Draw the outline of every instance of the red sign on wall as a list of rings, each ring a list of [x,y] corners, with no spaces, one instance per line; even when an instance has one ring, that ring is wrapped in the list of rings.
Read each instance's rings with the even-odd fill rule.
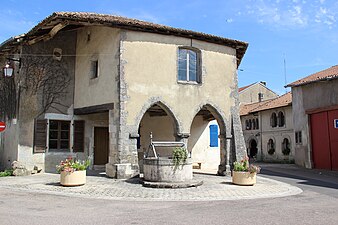
[[[6,123],[1,121],[0,122],[0,132],[3,132],[6,128]]]

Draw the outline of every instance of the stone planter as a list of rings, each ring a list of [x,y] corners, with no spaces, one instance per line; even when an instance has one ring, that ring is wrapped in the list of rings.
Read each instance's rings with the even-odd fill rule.
[[[250,185],[254,185],[256,182],[256,173],[245,172],[239,171],[233,171],[232,174],[232,183],[239,185],[246,185],[246,186]]]
[[[185,163],[176,167],[172,159],[162,157],[164,158],[147,158],[143,159],[143,166],[144,180],[148,181],[157,182],[180,182],[189,181],[193,179],[192,163],[192,159],[187,159]]]
[[[77,186],[84,185],[86,182],[86,170],[83,170],[81,171],[67,172],[63,171],[61,172],[60,177],[60,184],[63,186]]]

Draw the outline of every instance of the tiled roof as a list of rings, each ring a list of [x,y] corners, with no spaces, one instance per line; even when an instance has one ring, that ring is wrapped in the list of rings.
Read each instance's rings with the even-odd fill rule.
[[[40,36],[48,34],[49,32],[53,32],[53,28],[62,22],[68,27],[73,28],[91,25],[101,25],[125,29],[146,32],[157,33],[165,35],[171,35],[195,39],[228,46],[236,49],[237,63],[239,65],[243,57],[248,46],[248,43],[236,40],[221,37],[194,31],[176,28],[144,21],[117,16],[113,15],[82,12],[56,12],[43,20],[26,34],[26,39],[30,40]]]
[[[240,92],[255,84],[257,84],[255,83],[257,82],[253,83],[249,85],[238,88],[239,93]]]
[[[338,65],[336,65],[329,68],[313,74],[301,79],[287,85],[285,86],[288,87],[294,87],[303,85],[319,81],[324,80],[337,79],[338,77]]]
[[[240,108],[240,115],[248,115],[246,114],[257,112],[275,108],[277,108],[291,105],[292,103],[292,97],[291,92],[289,92],[285,94],[276,98],[260,102],[249,104],[241,105]]]

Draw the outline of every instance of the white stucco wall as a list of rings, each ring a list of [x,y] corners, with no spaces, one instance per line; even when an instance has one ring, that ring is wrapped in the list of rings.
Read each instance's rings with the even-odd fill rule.
[[[189,138],[188,147],[188,151],[191,152],[193,163],[201,163],[201,170],[217,170],[218,166],[220,163],[220,143],[218,139],[218,147],[210,147],[210,130],[209,125],[218,125],[216,120],[210,121],[203,120],[203,116],[196,116],[193,121],[191,128],[191,133]]]

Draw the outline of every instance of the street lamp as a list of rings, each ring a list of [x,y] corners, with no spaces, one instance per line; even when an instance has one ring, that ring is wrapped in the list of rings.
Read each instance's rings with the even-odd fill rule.
[[[13,74],[13,69],[14,71],[13,67],[12,67],[7,63],[5,67],[3,69],[5,78],[6,77],[11,77]]]

